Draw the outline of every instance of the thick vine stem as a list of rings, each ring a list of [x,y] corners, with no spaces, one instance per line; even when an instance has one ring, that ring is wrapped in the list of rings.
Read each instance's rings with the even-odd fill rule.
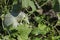
[[[58,33],[60,37],[60,32],[56,27],[55,25],[54,27]]]
[[[39,7],[42,7],[48,3],[52,1],[50,0],[48,0]]]
[[[4,14],[3,13],[0,17],[2,20],[2,26],[4,30],[4,26],[3,22],[4,18]]]
[[[38,9],[42,9],[41,8],[38,4],[36,0],[34,0],[35,3]]]

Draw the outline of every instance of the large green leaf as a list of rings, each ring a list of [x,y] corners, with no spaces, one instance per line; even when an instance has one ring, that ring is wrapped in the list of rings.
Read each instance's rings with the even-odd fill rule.
[[[40,34],[40,30],[38,28],[34,28],[31,33],[36,35]]]
[[[32,13],[33,12],[36,10],[36,6],[35,6],[33,1],[31,1],[30,0],[29,5],[32,9]]]
[[[45,34],[49,32],[50,30],[51,29],[47,26],[43,24],[39,24],[38,27],[40,31],[41,34]]]
[[[33,1],[27,0],[22,0],[22,8],[28,8],[29,6],[33,9],[32,10],[30,13],[35,11],[36,9],[36,8]]]
[[[30,0],[22,0],[22,8],[27,8],[29,5]]]
[[[47,26],[43,24],[39,24],[38,27],[39,28],[34,28],[32,32],[32,34],[38,35],[39,34],[43,34],[43,35],[49,32],[50,30],[51,29]]]
[[[45,16],[43,15],[41,16],[35,16],[34,18],[37,23],[44,23],[45,20],[44,19]]]
[[[18,30],[18,34],[19,33],[22,40],[27,40],[28,39],[28,35],[29,35],[32,29],[33,28],[29,28],[29,25],[25,24],[23,24],[16,28]]]

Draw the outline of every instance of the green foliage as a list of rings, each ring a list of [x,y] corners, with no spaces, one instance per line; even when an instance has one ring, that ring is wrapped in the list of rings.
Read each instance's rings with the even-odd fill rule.
[[[0,0],[0,40],[60,40],[60,28],[59,30],[60,26],[60,0]],[[54,10],[54,12],[53,13],[49,13],[49,11],[48,11],[51,6],[52,10]],[[43,11],[41,15],[40,13],[40,9],[43,9],[41,10]],[[58,22],[54,23],[56,19],[55,17],[57,17],[57,21]],[[47,12],[43,12],[45,11],[47,10]],[[37,11],[38,9],[39,11]],[[56,25],[53,25],[54,24]]]
[[[59,11],[60,9],[59,5],[60,7],[59,2],[59,0],[53,0],[54,2],[54,7],[53,7],[55,11]]]
[[[48,26],[41,24],[39,24],[38,27],[39,29],[41,34],[45,34],[50,31],[50,28]]]
[[[42,39],[36,37],[31,40],[40,40]]]
[[[47,26],[43,24],[39,24],[37,29],[36,27],[32,32],[32,34],[39,35],[37,34],[41,34],[44,35],[50,31],[50,28]]]
[[[29,25],[25,24],[21,25],[15,29],[19,31],[17,32],[20,33],[20,36],[22,40],[27,40],[28,38],[29,33],[31,32],[32,28],[29,28]]]
[[[31,13],[32,11],[33,13],[36,9],[36,8],[33,1],[29,0],[22,0],[22,8],[26,8],[31,7],[32,9]]]

